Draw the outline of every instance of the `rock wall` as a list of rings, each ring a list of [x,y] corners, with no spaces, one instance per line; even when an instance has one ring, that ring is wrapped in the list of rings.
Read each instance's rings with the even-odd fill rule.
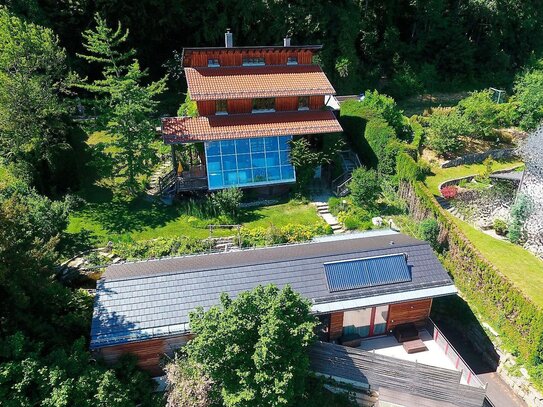
[[[491,156],[496,160],[510,159],[516,156],[516,149],[496,149],[480,153],[469,154],[464,156],[453,159],[449,161],[444,162],[441,166],[443,168],[448,168],[463,165],[478,163],[480,163],[490,156]]]

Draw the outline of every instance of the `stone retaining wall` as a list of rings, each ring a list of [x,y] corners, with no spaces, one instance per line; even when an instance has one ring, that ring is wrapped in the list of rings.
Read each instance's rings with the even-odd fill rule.
[[[501,160],[508,159],[516,157],[516,150],[511,148],[512,149],[498,149],[486,151],[486,152],[470,154],[447,161],[440,165],[443,168],[449,168],[464,165],[470,164],[481,163],[490,156],[496,160]]]

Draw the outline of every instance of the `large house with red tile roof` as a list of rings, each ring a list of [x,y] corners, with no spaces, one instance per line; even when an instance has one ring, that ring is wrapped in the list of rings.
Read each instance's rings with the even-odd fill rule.
[[[197,144],[196,150],[200,152],[193,162],[179,164],[179,159],[174,153],[173,174],[177,191],[192,190],[213,190],[231,187],[255,187],[288,184],[296,181],[296,172],[290,160],[290,142],[294,136],[300,136],[342,132],[341,127],[332,111],[325,108],[325,99],[336,92],[320,67],[313,63],[313,57],[322,47],[317,45],[292,46],[289,38],[285,38],[283,46],[233,47],[232,33],[226,32],[225,37],[225,47],[209,48],[184,48],[183,53],[183,65],[190,97],[197,104],[198,117],[173,117],[163,118],[161,128],[164,142],[173,146],[180,144]]]

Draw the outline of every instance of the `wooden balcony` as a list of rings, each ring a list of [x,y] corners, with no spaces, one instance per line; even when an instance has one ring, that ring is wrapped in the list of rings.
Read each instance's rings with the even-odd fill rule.
[[[205,165],[197,165],[189,168],[177,176],[176,185],[176,191],[179,192],[187,191],[206,190],[208,189],[207,174]]]

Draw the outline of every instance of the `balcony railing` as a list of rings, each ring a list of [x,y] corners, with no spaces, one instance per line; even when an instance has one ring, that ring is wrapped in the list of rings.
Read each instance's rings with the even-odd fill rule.
[[[438,346],[443,350],[446,355],[453,363],[456,369],[462,372],[462,377],[468,385],[486,389],[487,385],[482,383],[473,371],[456,350],[444,335],[430,318],[428,318],[426,324],[426,328],[431,335]]]

